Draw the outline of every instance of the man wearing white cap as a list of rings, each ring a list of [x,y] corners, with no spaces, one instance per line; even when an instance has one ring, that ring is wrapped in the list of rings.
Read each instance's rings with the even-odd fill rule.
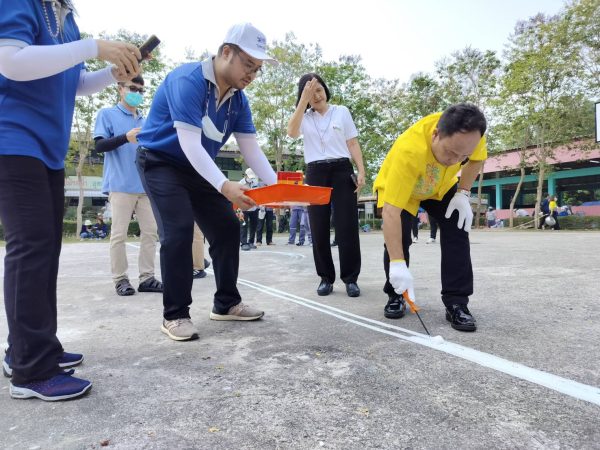
[[[239,224],[232,203],[246,210],[257,205],[244,193],[248,188],[227,179],[214,162],[218,152],[233,133],[243,158],[256,174],[268,184],[276,184],[276,175],[258,144],[248,101],[243,91],[260,73],[264,62],[277,63],[266,51],[266,37],[250,23],[236,24],[229,30],[217,54],[201,62],[187,63],[169,73],[157,91],[144,127],[138,136],[139,148],[137,159],[138,168],[157,220],[161,245],[161,269],[164,286],[163,299],[164,309],[161,330],[174,340],[190,340],[198,337],[198,332],[192,323],[189,312],[192,284],[192,253],[193,221],[197,223],[209,242],[217,288],[210,318],[214,320],[255,320],[263,317],[263,312],[243,304],[237,288],[239,261]]]

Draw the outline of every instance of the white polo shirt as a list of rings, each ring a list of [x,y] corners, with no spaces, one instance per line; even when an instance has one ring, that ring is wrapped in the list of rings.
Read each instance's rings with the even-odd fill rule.
[[[310,109],[305,113],[301,124],[300,131],[304,139],[304,158],[306,163],[320,160],[344,158],[351,158],[347,145],[347,141],[358,136],[357,130],[349,111],[345,106],[335,105],[330,105],[324,116]]]

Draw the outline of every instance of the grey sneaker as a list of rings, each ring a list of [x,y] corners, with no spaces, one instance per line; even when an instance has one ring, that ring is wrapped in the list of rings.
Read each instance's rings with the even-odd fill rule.
[[[192,340],[198,338],[198,332],[190,318],[179,318],[181,319],[170,320],[170,321],[163,319],[163,323],[161,326],[161,331],[172,339],[178,341]]]
[[[250,321],[259,319],[264,316],[264,312],[253,308],[240,302],[240,303],[230,308],[226,314],[218,314],[213,310],[210,314],[210,320],[231,321]]]

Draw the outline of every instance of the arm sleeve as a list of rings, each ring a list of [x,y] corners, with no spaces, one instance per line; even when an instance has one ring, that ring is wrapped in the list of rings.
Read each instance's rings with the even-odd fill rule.
[[[112,71],[112,67],[106,67],[106,68],[93,72],[88,72],[85,70],[81,70],[76,95],[81,96],[85,96],[93,94],[102,90],[117,81],[114,77]]]
[[[195,170],[213,186],[220,193],[223,185],[228,180],[216,165],[202,145],[201,140],[201,133],[190,129],[178,127],[177,132],[180,145],[185,155]]]
[[[110,138],[105,138],[99,137],[95,138],[95,150],[99,153],[104,153],[112,151],[125,144],[128,142],[126,134],[121,135]]]
[[[476,161],[483,161],[487,159],[487,144],[485,136],[483,136],[479,142],[476,148],[472,154],[469,158],[469,160]]]
[[[343,106],[342,109],[342,121],[344,129],[344,133],[346,141],[358,137],[358,132],[351,115],[347,107]]]
[[[258,144],[255,134],[249,134],[235,133],[234,135],[237,141],[241,154],[246,162],[258,176],[261,179],[268,185],[275,184],[277,181],[277,177],[264,153],[261,150]]]
[[[87,60],[96,57],[98,53],[97,45],[94,39],[86,39],[59,45],[30,45],[23,47],[12,45],[0,46],[0,74],[9,79],[16,81],[31,81],[55,75]]]

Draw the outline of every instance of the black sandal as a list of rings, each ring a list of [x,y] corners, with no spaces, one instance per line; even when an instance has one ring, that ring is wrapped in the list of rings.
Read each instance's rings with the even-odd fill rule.
[[[119,281],[118,281],[115,287],[116,291],[116,293],[120,296],[130,296],[135,294],[135,290],[133,287],[130,283],[128,279],[123,279]]]
[[[150,277],[143,282],[139,284],[138,288],[138,292],[154,292],[163,293],[163,284],[154,277]]]

